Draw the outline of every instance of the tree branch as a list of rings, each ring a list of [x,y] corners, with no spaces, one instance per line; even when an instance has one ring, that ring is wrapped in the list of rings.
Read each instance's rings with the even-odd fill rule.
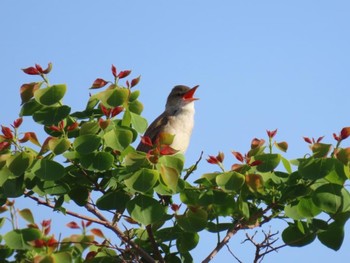
[[[249,227],[249,225],[245,223],[241,220],[238,221],[238,222],[234,224],[233,228],[231,228],[223,239],[215,248],[202,262],[203,263],[207,263],[212,260],[219,251],[227,244],[231,237],[235,235],[239,230]],[[270,210],[275,204],[270,204],[272,205],[267,206],[264,210],[260,211],[255,214],[250,218],[249,217],[249,221],[255,221],[257,220]],[[258,225],[255,226],[260,226],[267,222],[269,222],[273,217],[273,215],[269,217],[265,217]]]
[[[157,260],[159,260],[160,263],[165,263],[165,262],[160,252],[157,244],[154,237],[152,227],[151,225],[147,225],[146,228],[149,238],[150,241],[153,249],[154,254]]]
[[[184,177],[185,182],[189,176],[196,170],[198,165],[201,160],[203,155],[203,151],[202,150],[199,158],[194,165],[192,165],[189,169],[188,168],[186,173]]]
[[[151,263],[155,263],[155,261],[151,256],[128,237],[116,226],[111,223],[98,211],[91,205],[86,203],[85,207],[90,213],[94,214],[97,218],[90,217],[85,215],[81,214],[68,210],[65,213],[74,217],[82,219],[96,223],[104,226],[112,231],[123,241],[128,244],[139,253],[139,255],[143,257],[145,261]],[[56,207],[46,201],[39,198],[35,196],[30,195],[25,190],[24,195],[35,201],[40,205],[45,205],[43,206],[49,207],[53,209]]]

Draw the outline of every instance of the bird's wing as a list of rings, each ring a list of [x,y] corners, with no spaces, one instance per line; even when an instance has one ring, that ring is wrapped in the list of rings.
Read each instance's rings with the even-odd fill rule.
[[[145,136],[149,137],[151,140],[154,144],[159,134],[167,123],[168,123],[169,119],[168,114],[165,112],[164,112],[153,121],[147,129],[143,136]],[[136,149],[136,150],[140,151],[147,152],[151,149],[151,147],[140,142]]]

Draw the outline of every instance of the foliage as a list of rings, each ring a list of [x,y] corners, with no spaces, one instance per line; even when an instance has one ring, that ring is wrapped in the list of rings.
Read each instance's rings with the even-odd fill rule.
[[[0,258],[6,262],[13,260],[17,262],[144,262],[192,262],[191,252],[201,240],[197,232],[206,231],[218,237],[218,244],[203,262],[209,262],[237,231],[261,226],[273,219],[286,221],[287,225],[281,236],[286,246],[305,246],[318,238],[322,244],[336,251],[342,246],[344,235],[344,226],[350,215],[350,193],[344,186],[350,177],[349,165],[350,148],[341,148],[339,144],[350,136],[350,127],[343,128],[339,134],[333,134],[336,145],[321,143],[322,139],[303,138],[310,145],[311,153],[292,161],[275,152],[276,147],[281,152],[287,151],[288,143],[274,141],[277,131],[267,131],[268,143],[261,139],[253,139],[249,151],[244,155],[238,152],[231,153],[240,162],[225,170],[223,152],[206,160],[219,168],[220,172],[205,173],[192,183],[187,179],[195,170],[200,160],[188,169],[184,169],[184,157],[169,146],[173,139],[172,135],[162,134],[157,142],[153,144],[144,136],[141,141],[153,147],[148,153],[137,152],[132,145],[147,128],[147,121],[140,115],[144,107],[138,99],[140,92],[132,89],[140,82],[140,76],[122,84],[118,83],[132,73],[128,70],[118,72],[112,65],[113,82],[97,78],[90,89],[99,91],[89,97],[85,109],[71,113],[71,107],[62,103],[67,87],[63,84],[51,85],[47,77],[52,68],[51,63],[45,71],[39,64],[22,70],[27,74],[40,76],[42,81],[23,84],[20,91],[22,101],[20,116],[10,127],[2,126],[0,141],[0,193],[1,211],[10,214],[12,230],[0,236]],[[35,202],[60,212],[83,220],[80,225],[74,221],[66,225],[72,229],[80,229],[81,233],[57,240],[50,232],[51,220],[46,220],[37,225],[31,211],[27,209],[16,211],[10,198],[18,198],[24,196],[30,198]],[[42,126],[48,137],[40,143],[35,132],[20,132],[23,117],[32,117],[35,123]],[[269,243],[274,234],[267,235],[263,244],[258,244],[249,236],[250,241],[258,247],[268,247],[264,253],[256,253],[256,261],[274,249]],[[99,228],[89,228],[91,223],[98,224],[114,233],[120,242],[108,240]],[[69,200],[86,210],[86,214],[79,214],[65,208]],[[26,228],[21,228],[15,223],[18,213],[28,224]],[[169,196],[176,196],[180,203],[174,203]],[[5,217],[1,217],[0,226],[4,225]],[[128,226],[123,232],[119,226]]]

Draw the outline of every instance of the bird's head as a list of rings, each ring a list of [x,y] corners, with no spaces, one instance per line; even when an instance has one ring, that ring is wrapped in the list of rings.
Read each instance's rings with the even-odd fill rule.
[[[184,85],[176,85],[172,90],[169,95],[167,99],[166,108],[179,106],[181,107],[186,105],[198,99],[193,97],[196,90],[199,86],[199,85],[196,86],[192,88],[190,88]]]

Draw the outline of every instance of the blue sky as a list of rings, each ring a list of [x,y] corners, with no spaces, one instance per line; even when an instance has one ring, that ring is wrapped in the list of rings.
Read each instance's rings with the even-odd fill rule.
[[[143,75],[138,87],[141,91],[141,101],[145,104],[144,116],[150,121],[163,111],[166,97],[173,86],[177,84],[192,86],[200,84],[197,94],[200,99],[196,104],[196,123],[190,147],[186,155],[186,162],[188,166],[195,162],[203,149],[205,156],[222,151],[226,154],[226,165],[228,169],[235,159],[229,154],[231,150],[246,152],[253,137],[266,138],[266,129],[278,129],[277,139],[289,142],[287,157],[291,159],[302,156],[309,151],[301,136],[317,137],[326,135],[325,141],[333,143],[332,134],[349,125],[350,71],[350,3],[346,1],[276,1],[235,1],[231,0],[215,1],[114,1],[110,0],[102,1],[26,1],[6,0],[0,2],[0,64],[1,91],[3,100],[0,106],[0,122],[7,125],[17,118],[20,102],[18,90],[22,83],[34,81],[33,77],[24,75],[19,69],[38,63],[44,65],[51,61],[54,67],[50,77],[51,83],[66,83],[69,88],[64,102],[73,105],[74,110],[82,109],[88,97],[88,89],[96,77],[111,79],[110,68],[113,63],[120,69],[133,69],[133,76]],[[350,254],[345,252],[350,244],[350,238],[347,234],[342,250],[334,252],[324,247],[318,242],[301,249],[285,248],[267,257],[265,262],[325,262],[329,261],[344,262]],[[244,235],[235,238],[228,244],[244,262],[249,262],[253,248],[246,244],[241,245]],[[208,243],[215,244],[215,240],[209,240],[195,251],[196,263],[208,253]],[[212,262],[234,261],[225,248]],[[196,176],[216,169],[212,166],[202,162]],[[24,121],[29,129],[35,128],[29,119]],[[281,230],[284,226],[272,224],[271,229]],[[25,201],[18,201],[18,205],[26,205]],[[349,223],[346,229],[349,233]]]

